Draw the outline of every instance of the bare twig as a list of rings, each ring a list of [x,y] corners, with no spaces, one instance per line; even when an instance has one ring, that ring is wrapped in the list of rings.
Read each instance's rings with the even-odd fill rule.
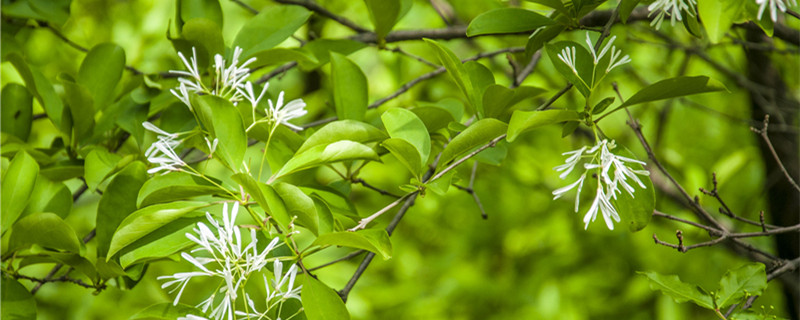
[[[368,30],[341,16],[337,15],[322,7],[315,2],[311,0],[275,0],[276,2],[284,4],[296,5],[304,7],[309,10],[331,19],[342,25],[351,29],[359,33],[368,33]]]
[[[329,262],[323,264],[312,268],[309,268],[308,271],[314,271],[340,262],[349,260],[362,254],[368,251],[361,249],[350,253],[345,256]]]
[[[373,186],[362,179],[360,178],[352,178],[351,182],[360,184],[365,187],[381,194],[381,195],[388,196],[399,199],[401,196],[396,195],[388,191]]]
[[[773,156],[779,167],[784,174],[787,179],[796,190],[800,193],[800,187],[787,170],[783,164],[781,160],[773,146],[768,136],[769,115],[765,115],[762,129],[751,127],[751,130],[759,134],[762,138]]]

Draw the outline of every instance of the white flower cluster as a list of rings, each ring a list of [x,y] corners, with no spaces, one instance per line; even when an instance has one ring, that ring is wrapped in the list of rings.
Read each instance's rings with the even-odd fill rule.
[[[157,127],[149,122],[145,122],[141,125],[146,129],[157,134],[158,141],[152,143],[150,147],[146,150],[145,155],[150,162],[159,166],[149,169],[147,173],[152,174],[162,170],[173,171],[181,170],[179,169],[187,164],[175,153],[174,148],[182,142],[180,140],[176,141],[179,135],[174,133],[169,133]]]
[[[616,147],[614,141],[602,140],[590,148],[585,146],[577,150],[564,153],[568,157],[563,164],[554,168],[557,172],[562,172],[559,177],[563,180],[581,161],[586,160],[583,166],[585,170],[578,180],[571,184],[553,191],[554,200],[559,198],[577,186],[577,193],[575,201],[575,213],[579,210],[580,193],[588,173],[595,173],[597,178],[597,186],[595,199],[584,217],[585,228],[596,219],[598,212],[602,214],[606,224],[611,231],[614,227],[613,221],[619,222],[620,218],[616,208],[611,204],[611,199],[616,199],[617,194],[621,192],[620,188],[625,190],[629,195],[634,196],[635,189],[629,182],[628,178],[644,189],[645,185],[637,175],[649,176],[649,172],[645,170],[638,170],[631,168],[628,164],[636,164],[645,165],[644,162],[614,154],[610,150]]]
[[[694,18],[695,14],[696,0],[657,0],[648,6],[650,13],[648,17],[652,16],[654,12],[658,11],[650,26],[655,26],[656,29],[659,29],[663,21],[665,16],[669,16],[671,19],[671,25],[674,26],[677,21],[682,21],[681,11],[684,11]]]
[[[777,11],[786,12],[787,8],[787,5],[797,6],[797,2],[794,0],[754,0],[759,6],[758,19],[761,19],[764,12],[767,7],[771,8],[770,9],[770,17],[773,22],[777,22]]]
[[[593,68],[593,75],[594,73],[594,68],[596,68],[601,59],[610,51],[610,59],[605,71],[607,73],[619,66],[631,62],[629,55],[621,56],[622,52],[612,45],[617,36],[612,36],[599,53],[596,52],[588,32],[586,34],[586,42],[592,56],[594,65]],[[570,67],[574,74],[579,76],[576,64],[576,47],[565,47],[560,54],[556,56],[569,67]]]
[[[176,70],[170,70],[170,72],[182,76],[178,79],[179,86],[169,91],[192,110],[190,94],[204,94],[215,95],[229,100],[235,105],[244,99],[249,101],[253,109],[253,121],[256,122],[255,111],[269,86],[266,82],[260,93],[256,98],[253,83],[246,80],[250,75],[250,69],[246,67],[257,60],[252,57],[239,66],[239,60],[243,50],[239,47],[234,48],[233,58],[226,68],[226,60],[218,53],[214,58],[214,80],[213,85],[209,87],[204,84],[197,63],[196,49],[192,47],[192,56],[188,61],[182,53],[178,53],[188,71]],[[265,108],[266,118],[260,122],[270,122],[275,125],[282,124],[296,130],[302,130],[302,128],[292,124],[287,121],[307,114],[305,102],[301,99],[294,100],[283,106],[284,91],[281,91],[277,103],[268,100],[270,108]]]
[[[260,253],[257,248],[256,230],[250,229],[250,242],[245,245],[238,227],[235,223],[239,207],[237,201],[229,214],[227,202],[223,207],[223,224],[218,223],[210,214],[206,213],[210,226],[199,222],[193,233],[186,233],[187,238],[198,245],[191,253],[202,252],[202,255],[194,256],[185,252],[181,256],[200,270],[196,271],[177,273],[173,275],[157,277],[161,280],[169,280],[162,284],[162,288],[174,287],[169,293],[179,290],[173,304],[177,305],[185,288],[191,279],[197,277],[219,278],[220,282],[217,290],[197,306],[212,319],[227,319],[232,320],[238,317],[266,317],[267,312],[274,307],[291,298],[300,299],[299,293],[302,286],[294,286],[297,269],[294,264],[284,275],[282,262],[275,258],[267,258],[270,252],[277,247],[279,239],[275,237]],[[250,278],[260,273],[264,279],[267,290],[266,307],[265,312],[259,312],[255,303],[244,290],[244,286]],[[270,286],[262,271],[272,259],[275,279]],[[196,315],[187,315],[184,319],[207,319]],[[247,304],[247,311],[238,311],[237,306]],[[238,300],[244,301],[237,305]]]

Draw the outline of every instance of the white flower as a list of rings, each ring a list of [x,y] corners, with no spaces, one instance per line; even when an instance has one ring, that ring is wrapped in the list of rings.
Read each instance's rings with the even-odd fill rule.
[[[564,153],[569,156],[563,165],[555,166],[556,171],[565,171],[559,176],[562,180],[572,171],[581,160],[588,159],[584,166],[585,171],[578,180],[566,186],[553,191],[554,200],[559,198],[569,191],[577,187],[577,193],[575,203],[575,211],[578,212],[580,195],[587,174],[592,170],[597,178],[597,186],[595,198],[584,218],[585,228],[588,228],[588,224],[596,219],[597,213],[601,213],[609,229],[613,231],[613,221],[619,222],[620,219],[616,209],[611,203],[611,199],[616,199],[616,194],[622,192],[620,188],[633,197],[635,190],[629,182],[629,178],[644,190],[646,186],[638,175],[648,176],[649,172],[645,170],[634,170],[628,164],[646,165],[641,161],[613,154],[610,150],[616,147],[614,141],[602,140],[589,149],[585,146],[580,149]]]
[[[188,71],[176,70],[170,70],[171,73],[181,76],[178,80],[179,84],[176,90],[171,88],[170,92],[191,109],[190,97],[190,93],[215,95],[228,100],[235,104],[243,98],[240,89],[245,87],[245,81],[250,75],[250,69],[246,67],[257,59],[252,58],[239,65],[239,60],[242,53],[243,49],[239,47],[234,48],[234,52],[230,64],[226,64],[226,60],[219,54],[214,55],[214,82],[211,89],[204,84],[202,78],[197,62],[196,48],[192,47],[192,57],[187,60],[185,56],[180,52],[178,54]]]
[[[276,125],[280,123],[297,131],[303,130],[303,128],[292,124],[288,122],[289,120],[303,116],[308,112],[304,109],[306,105],[302,99],[296,99],[291,101],[287,104],[283,106],[284,96],[284,92],[281,91],[276,103],[273,104],[272,100],[268,100],[269,104],[269,108],[264,109],[268,118],[272,119]]]
[[[677,21],[682,21],[681,11],[686,11],[692,18],[694,15],[696,0],[656,0],[647,8],[650,12],[648,17],[652,16],[655,11],[660,11],[658,13],[651,23],[651,26],[655,26],[656,29],[659,29],[663,20],[665,15],[671,17],[671,25],[674,26]]]
[[[187,316],[182,317],[178,317],[177,320],[208,320],[207,318],[190,314],[185,315]]]
[[[208,157],[211,158],[216,149],[218,145],[219,141],[216,137],[213,141],[214,142],[210,141],[207,137],[204,137],[206,143],[209,150],[209,152]]]
[[[780,10],[782,12],[786,12],[787,8],[787,4],[796,6],[797,2],[794,0],[786,0],[784,3],[784,0],[754,0],[759,6],[758,19],[761,19],[765,10],[769,5],[770,11],[770,17],[773,22],[777,22],[777,10]]]
[[[175,153],[174,149],[182,142],[174,140],[178,137],[178,134],[169,133],[162,130],[149,122],[145,122],[141,125],[146,129],[157,134],[158,141],[154,142],[145,152],[145,156],[148,160],[150,162],[159,166],[148,170],[149,175],[163,170],[176,171],[187,164]]]
[[[203,256],[193,256],[188,253],[182,253],[182,257],[196,267],[200,271],[177,273],[173,275],[157,277],[161,280],[170,280],[162,284],[162,288],[175,287],[170,292],[180,289],[174,301],[175,306],[179,301],[182,293],[190,280],[196,277],[206,277],[219,278],[221,282],[217,291],[213,293],[205,300],[196,306],[204,312],[208,312],[211,308],[210,317],[214,319],[234,319],[236,303],[243,283],[253,274],[262,270],[268,261],[267,256],[278,244],[278,237],[274,238],[262,251],[258,253],[255,230],[250,230],[250,244],[244,245],[239,228],[235,224],[239,206],[236,201],[229,215],[227,202],[223,206],[223,214],[222,225],[207,212],[206,215],[210,226],[204,223],[198,223],[193,233],[186,233],[187,238],[200,246],[191,253],[204,252]]]
[[[576,49],[573,45],[573,47],[568,47],[564,48],[560,54],[557,54],[557,57],[562,61],[578,76],[578,73],[576,67]]]

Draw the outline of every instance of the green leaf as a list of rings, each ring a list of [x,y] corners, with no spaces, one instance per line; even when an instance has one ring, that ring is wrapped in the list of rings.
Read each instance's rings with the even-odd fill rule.
[[[65,74],[60,74],[58,77],[64,86],[65,96],[68,106],[70,118],[72,122],[72,127],[76,141],[81,142],[92,135],[95,122],[94,118],[95,110],[92,94],[87,88],[80,84],[75,82],[72,78]]]
[[[483,102],[482,104],[484,117],[501,119],[505,117],[510,108],[525,99],[533,98],[547,91],[540,88],[528,86],[521,86],[514,89],[510,89],[501,85],[494,84],[487,87],[484,92],[482,98]]]
[[[212,95],[192,95],[192,103],[198,117],[202,123],[209,132],[212,140],[215,138],[219,140],[217,151],[214,153],[225,162],[229,168],[237,172],[241,170],[247,146],[247,138],[241,116],[237,109],[228,100]]]
[[[222,34],[221,26],[210,20],[205,18],[193,18],[185,22],[181,32],[182,38],[187,41],[198,50],[202,50],[206,53],[198,53],[198,56],[206,56],[210,58],[217,54],[225,55],[225,46]]]
[[[298,62],[300,68],[305,71],[310,71],[328,63],[332,51],[344,55],[348,55],[368,46],[365,43],[353,40],[345,39],[328,39],[320,38],[308,42],[301,50],[310,54],[316,58],[316,62],[300,60]]]
[[[115,169],[122,158],[121,156],[110,152],[104,148],[93,148],[85,158],[84,167],[84,178],[90,191],[97,189],[98,185],[104,181]]]
[[[702,307],[713,310],[714,306],[711,296],[704,290],[698,286],[682,282],[677,275],[662,275],[655,272],[649,271],[647,272],[637,272],[649,279],[651,289],[656,290],[661,290],[665,295],[669,296],[679,303],[683,302],[690,301]]]
[[[183,172],[172,172],[162,175],[158,175],[146,181],[139,191],[136,200],[136,205],[139,209],[153,204],[185,199],[197,196],[220,194],[225,192],[208,181],[198,176]]]
[[[10,83],[2,88],[2,95],[0,103],[0,131],[14,135],[23,141],[27,141],[30,134],[32,122],[33,98],[27,88],[19,84],[14,83]]]
[[[0,303],[2,303],[2,308],[0,308],[0,318],[10,320],[35,320],[37,311],[36,302],[32,294],[21,284],[16,280],[4,276],[0,282]]]
[[[156,319],[171,320],[191,314],[196,315],[201,315],[205,313],[192,306],[180,303],[176,305],[169,302],[165,302],[152,305],[130,317],[129,320],[144,319]]]
[[[44,177],[39,176],[36,180],[35,185],[31,193],[29,202],[23,214],[43,212],[50,212],[54,213],[64,219],[71,211],[73,203],[72,193],[64,183],[60,182],[54,182]]]
[[[321,246],[332,245],[349,247],[366,250],[381,255],[386,260],[390,259],[392,254],[392,246],[387,232],[382,229],[366,229],[353,232],[348,231],[325,234],[319,236],[312,244]]]
[[[27,204],[29,200],[39,172],[39,165],[26,151],[19,151],[11,161],[8,168],[3,176],[1,188],[2,195],[2,201],[0,201],[0,229],[3,229],[0,233],[4,233],[18,218]]]
[[[251,56],[257,59],[248,66],[252,70],[258,67],[278,65],[289,62],[297,62],[300,66],[313,65],[319,64],[319,62],[313,54],[302,49],[292,48],[293,49],[285,48],[274,48],[258,52]]]
[[[142,208],[130,214],[122,221],[112,237],[107,257],[111,257],[122,249],[148,234],[173,221],[201,208],[209,206],[209,204],[201,202],[177,201],[171,203],[159,204]]]
[[[757,295],[761,295],[767,287],[767,277],[765,271],[765,265],[760,263],[747,264],[735,269],[730,270],[724,275],[720,281],[720,289],[715,296],[717,308],[724,308],[732,304],[736,303],[741,299],[747,296]]]
[[[313,200],[300,189],[297,187],[291,184],[279,182],[273,186],[275,190],[282,200],[285,205],[287,213],[289,217],[297,217],[298,222],[316,235],[318,232],[318,219],[316,209]]]
[[[499,8],[483,13],[472,20],[469,25],[466,32],[467,36],[470,37],[478,35],[529,32],[554,23],[552,20],[535,12],[519,8]]]
[[[368,160],[379,161],[380,159],[373,149],[357,142],[346,140],[342,140],[326,145],[317,145],[306,150],[301,153],[299,152],[293,157],[273,176],[273,180],[291,173],[331,163],[349,160]]]
[[[627,24],[628,19],[630,15],[634,9],[639,3],[642,0],[621,0],[620,6],[619,9],[619,15],[623,23]]]
[[[549,58],[557,70],[571,83],[575,86],[584,97],[588,97],[590,95],[594,80],[594,61],[591,54],[583,45],[570,41],[560,41],[560,42],[544,45]],[[557,56],[568,48],[575,48],[575,65],[577,74],[562,60]]]
[[[284,41],[289,37],[306,22],[311,15],[311,12],[300,6],[271,6],[263,10],[254,17],[248,20],[238,33],[232,45],[240,47],[244,50],[241,58],[245,59],[258,52],[272,48]]]
[[[368,88],[366,77],[358,65],[353,62],[345,56],[337,53],[331,53],[331,79],[334,104],[336,112],[339,119],[349,119],[363,121],[367,108]]]
[[[574,121],[581,120],[577,112],[570,110],[566,110],[550,109],[552,110],[534,111],[524,111],[518,110],[513,113],[508,128],[508,132],[507,141],[512,142],[522,133],[536,128],[551,124],[567,121]]]
[[[506,133],[508,126],[504,123],[498,120],[490,118],[486,118],[478,121],[469,126],[468,128],[453,138],[441,154],[437,170],[438,171],[445,167],[459,156],[475,148],[486,144],[498,137]]]
[[[335,222],[332,211],[330,207],[326,201],[320,196],[316,194],[311,194],[311,197],[314,202],[318,218],[318,234],[324,234],[332,232],[335,230]]]
[[[410,7],[411,1],[399,0],[365,0],[366,5],[372,22],[375,27],[375,32],[377,36],[379,46],[385,45],[385,38],[386,36],[405,13]]]
[[[400,108],[392,108],[383,113],[381,117],[383,123],[390,137],[404,140],[412,145],[416,149],[420,156],[420,162],[423,164],[427,163],[431,148],[431,143],[428,131],[423,122],[412,112],[408,110]]]
[[[41,252],[62,264],[67,265],[82,273],[88,277],[92,282],[94,284],[98,283],[97,271],[93,263],[86,258],[77,253],[67,252],[67,253],[48,251]]]
[[[40,173],[43,176],[55,181],[63,181],[83,176],[84,172],[84,161],[79,159],[74,160],[66,160],[57,162],[41,168]]]
[[[388,137],[384,132],[371,125],[359,121],[349,120],[342,120],[329,123],[308,137],[296,153],[301,153],[313,147],[320,145],[327,145],[337,141],[348,140],[361,143],[366,143],[384,140]]]
[[[621,219],[621,223],[627,224],[631,232],[635,232],[643,229],[650,221],[655,208],[655,189],[649,176],[637,175],[645,185],[645,189],[642,190],[640,186],[634,182],[630,182],[635,191],[633,195],[623,192],[617,195],[616,199],[612,200],[618,212]],[[628,150],[621,147],[617,154],[630,158],[635,159],[632,153]],[[642,165],[631,163],[626,165],[635,170],[645,170]]]
[[[303,285],[301,290],[301,294],[305,316],[310,320],[349,320],[350,316],[344,303],[336,292],[318,280],[305,274]]]
[[[205,18],[215,22],[219,27],[223,27],[223,15],[219,0],[177,0],[177,19],[179,29],[182,29],[184,23],[195,18]]]
[[[8,246],[10,252],[29,247],[31,245],[35,244],[45,248],[61,250],[76,253],[80,251],[80,244],[77,236],[72,228],[58,216],[52,213],[35,213],[24,217],[15,223],[12,228]]]
[[[422,161],[421,161],[419,153],[415,147],[405,140],[398,138],[391,138],[383,141],[380,145],[385,148],[401,162],[411,173],[419,178],[424,170]]]
[[[595,115],[601,113],[611,105],[615,101],[615,97],[608,97],[606,98],[605,98],[599,102],[592,108],[591,113],[591,114]]]
[[[59,128],[61,127],[61,122],[64,105],[59,96],[56,92],[52,84],[39,70],[29,66],[21,55],[14,53],[7,56],[8,61],[12,63],[17,71],[23,79],[26,86],[43,107],[49,119]]]
[[[476,99],[476,92],[470,79],[466,69],[459,59],[452,51],[435,41],[430,39],[424,39],[429,45],[436,52],[438,60],[441,62],[455,82],[457,86],[468,100],[474,112],[476,111],[481,102]]]
[[[612,112],[628,106],[649,102],[703,93],[721,91],[728,91],[723,84],[706,76],[682,76],[673,78],[662,80],[644,88],[639,91]]]
[[[113,43],[103,43],[95,46],[89,51],[81,64],[78,74],[77,83],[87,89],[91,93],[96,109],[103,110],[107,106],[113,97],[114,90],[121,78],[125,66],[126,60],[124,49]]]
[[[443,128],[446,128],[449,123],[455,121],[451,113],[447,110],[441,107],[433,105],[434,106],[426,106],[416,107],[410,110],[422,121],[429,132],[435,132]]]
[[[739,16],[744,6],[745,1],[725,0],[709,0],[705,1],[700,1],[697,5],[697,11],[711,43],[718,43],[730,29],[734,22]]]
[[[283,230],[287,227],[291,220],[285,204],[273,186],[256,181],[253,177],[245,173],[240,173],[232,176],[232,179],[241,185],[247,193],[253,197],[253,198],[269,216],[273,218]]]
[[[127,166],[111,180],[104,192],[98,204],[96,220],[96,231],[97,257],[106,257],[113,234],[120,224],[128,215],[137,210],[137,196],[148,177],[146,166],[141,161],[136,161]]]
[[[122,268],[126,268],[134,264],[156,260],[171,256],[187,249],[195,245],[195,243],[186,237],[186,233],[192,233],[197,223],[206,220],[205,217],[194,217],[190,218],[179,218],[157,229],[143,237],[137,240],[125,248],[119,251],[119,260]]]

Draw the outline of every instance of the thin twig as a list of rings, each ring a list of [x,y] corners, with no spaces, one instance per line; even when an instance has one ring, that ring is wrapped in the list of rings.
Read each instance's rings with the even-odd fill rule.
[[[368,251],[361,249],[350,253],[345,256],[329,262],[323,264],[312,268],[309,268],[308,271],[314,271],[340,262],[349,260],[362,254]]]
[[[315,2],[310,0],[275,0],[276,2],[284,4],[296,5],[304,7],[309,10],[317,13],[321,15],[329,18],[344,26],[349,28],[359,33],[366,33],[371,32],[346,18],[335,14],[326,9],[319,5]]]
[[[401,196],[396,195],[386,190],[381,189],[374,186],[373,186],[362,179],[360,178],[352,178],[351,182],[360,184],[365,187],[381,194],[381,195],[388,196],[399,199]]]
[[[752,131],[758,133],[762,138],[773,156],[773,157],[778,164],[781,170],[784,174],[787,179],[796,190],[800,193],[800,187],[795,181],[785,167],[773,146],[768,136],[769,115],[765,115],[763,123],[763,128],[759,129],[752,127],[751,128]]]

